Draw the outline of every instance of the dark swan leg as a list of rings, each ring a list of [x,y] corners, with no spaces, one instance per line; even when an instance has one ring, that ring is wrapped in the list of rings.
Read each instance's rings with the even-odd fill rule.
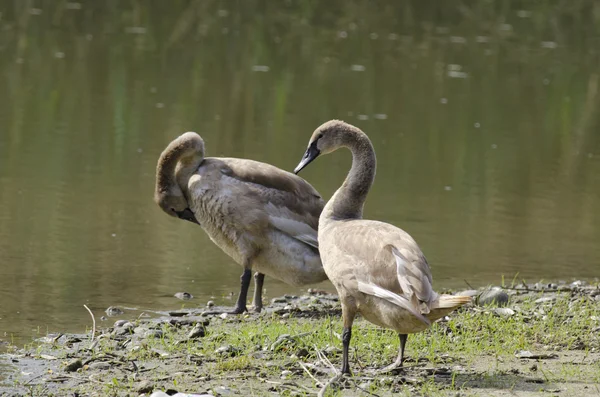
[[[223,311],[213,311],[203,312],[203,315],[212,315],[225,313],[232,314],[240,314],[247,311],[246,301],[247,303],[247,296],[251,278],[252,278],[252,272],[250,268],[245,268],[240,278],[241,284],[240,292],[234,309],[231,311],[221,310]]]
[[[262,298],[262,293],[265,275],[261,273],[257,272],[254,275],[254,283],[255,287],[253,300],[254,310],[255,312],[260,313],[263,307]]]
[[[351,375],[349,363],[349,348],[352,334],[351,330],[355,315],[355,312],[344,305],[342,306],[343,328],[342,338],[343,346],[343,358],[341,372],[343,374],[347,374]]]
[[[383,373],[391,371],[395,369],[402,369],[404,358],[404,353],[405,347],[407,340],[408,334],[399,334],[400,345],[398,355],[394,363],[381,369],[376,372]]]

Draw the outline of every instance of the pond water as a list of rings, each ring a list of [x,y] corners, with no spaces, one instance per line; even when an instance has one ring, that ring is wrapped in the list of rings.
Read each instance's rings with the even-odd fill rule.
[[[186,131],[196,131],[204,137],[209,155],[251,158],[291,170],[296,166],[314,129],[328,119],[341,118],[362,128],[372,139],[378,158],[377,177],[366,206],[365,217],[391,222],[412,234],[429,259],[436,288],[500,283],[503,278],[533,281],[599,277],[600,273],[600,67],[600,4],[594,1],[425,3],[417,1],[326,1],[175,1],[150,4],[141,1],[61,2],[57,1],[0,2],[0,340],[22,343],[49,331],[81,331],[91,323],[83,304],[89,305],[98,319],[109,305],[141,309],[178,309],[184,304],[172,295],[185,290],[196,297],[185,306],[204,305],[208,299],[232,306],[231,293],[237,293],[241,268],[216,247],[198,226],[168,217],[153,202],[154,174],[158,155],[173,138]],[[316,161],[301,174],[327,199],[341,183],[350,165],[350,155],[341,151]],[[302,292],[267,278],[266,296]]]

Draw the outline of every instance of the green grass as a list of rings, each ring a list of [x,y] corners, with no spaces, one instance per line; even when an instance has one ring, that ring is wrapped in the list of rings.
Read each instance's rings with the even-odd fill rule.
[[[510,389],[535,392],[555,384],[570,385],[576,382],[593,385],[600,382],[600,344],[598,332],[591,331],[599,326],[597,302],[587,296],[571,299],[569,293],[563,293],[551,304],[534,302],[542,294],[532,294],[524,298],[512,296],[515,314],[507,318],[494,314],[494,308],[469,307],[452,313],[449,321],[433,324],[429,330],[409,336],[406,352],[406,374],[373,376],[371,370],[391,363],[397,354],[398,338],[393,332],[379,328],[361,319],[355,323],[351,345],[351,365],[355,377],[344,390],[330,389],[327,395],[367,395],[367,391],[379,395],[416,395],[431,396],[488,394],[492,390]],[[323,352],[337,369],[341,363],[341,319],[337,316],[311,319],[290,317],[285,320],[278,315],[251,316],[211,320],[205,337],[191,341],[185,340],[190,327],[179,328],[162,324],[163,337],[142,340],[136,349],[119,349],[115,341],[108,338],[100,338],[94,357],[114,353],[124,363],[134,361],[141,370],[158,367],[151,374],[158,380],[154,384],[191,392],[221,385],[241,386],[247,392],[262,396],[271,389],[285,395],[310,395],[321,387],[302,369],[301,362],[319,382],[325,383],[331,375],[328,364],[318,358],[318,352]],[[136,390],[139,379],[132,378],[128,371],[115,371],[100,373],[97,378],[107,395],[126,395]],[[521,350],[559,353],[563,359],[519,361],[514,353]],[[52,354],[64,361],[76,354],[55,346],[43,345],[28,348],[35,355]],[[449,368],[451,372],[446,376],[420,373],[425,368]],[[223,346],[230,346],[225,354],[215,352]],[[85,366],[81,375],[87,377],[91,370]],[[199,364],[191,363],[190,357],[194,358]],[[80,387],[98,387],[94,384]]]

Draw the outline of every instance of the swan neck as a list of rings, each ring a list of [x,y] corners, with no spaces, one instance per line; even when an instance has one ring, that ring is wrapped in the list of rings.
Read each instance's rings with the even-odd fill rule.
[[[156,189],[157,193],[169,192],[171,194],[181,194],[187,185],[187,182],[194,172],[197,170],[204,158],[204,145],[199,136],[197,142],[189,139],[183,140],[178,139],[172,142],[162,153],[159,159],[157,170],[157,182]]]
[[[339,220],[346,219],[361,219],[363,211],[364,204],[375,177],[376,169],[376,156],[371,142],[366,134],[359,130],[352,133],[348,134],[342,146],[348,148],[352,154],[352,166],[344,182],[327,204],[323,212],[322,218],[331,219]]]

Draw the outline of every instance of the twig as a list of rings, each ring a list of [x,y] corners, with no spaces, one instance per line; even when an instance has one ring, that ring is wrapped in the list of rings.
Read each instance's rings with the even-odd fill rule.
[[[319,392],[317,396],[320,397],[324,397],[327,389],[329,387],[335,383],[343,377],[343,373],[337,371],[337,370],[326,356],[318,349],[316,345],[314,345],[315,349],[316,349],[317,355],[321,361],[330,366],[330,367],[334,372],[335,375],[325,384],[323,386]]]
[[[31,382],[44,376],[48,374],[44,373],[36,376],[35,376],[26,382],[24,385],[25,386],[29,385]]]
[[[343,375],[341,372],[339,372],[333,377],[322,387],[317,396],[320,397],[324,397],[325,395],[325,393],[328,387],[335,383],[344,376]]]
[[[363,388],[359,385],[357,383],[353,378],[352,380],[353,382],[355,387],[363,392],[376,397],[380,397],[379,395],[372,392]]]
[[[338,372],[329,359],[315,346],[316,351],[319,358],[322,361],[327,365],[336,373]]]
[[[318,380],[311,374],[307,368],[302,362],[298,361],[299,364],[303,369],[319,386],[323,386],[323,383]]]
[[[91,317],[92,317],[93,325],[92,333],[90,341],[91,342],[90,345],[91,346],[94,340],[96,328],[96,323],[95,318],[91,310],[84,304],[84,308],[88,311]]]
[[[463,280],[470,289],[474,290],[476,288],[473,288],[469,282],[465,279]]]

